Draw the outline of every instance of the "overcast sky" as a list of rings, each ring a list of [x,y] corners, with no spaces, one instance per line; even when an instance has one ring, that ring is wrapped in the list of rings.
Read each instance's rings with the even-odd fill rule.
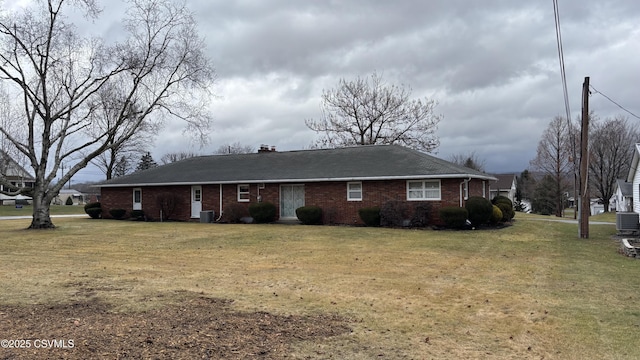
[[[434,155],[448,160],[453,155],[474,152],[489,172],[520,172],[529,166],[541,134],[553,117],[565,114],[557,48],[552,0],[519,1],[515,0],[468,0],[390,1],[358,0],[322,1],[272,0],[268,1],[188,0],[187,4],[195,13],[218,77],[214,92],[218,96],[211,101],[214,119],[210,144],[203,148],[191,148],[180,134],[181,123],[169,124],[151,150],[157,162],[165,152],[184,150],[210,154],[222,144],[236,142],[257,147],[261,144],[274,145],[281,151],[307,148],[317,135],[304,125],[304,119],[319,118],[321,90],[334,88],[340,78],[351,79],[368,76],[375,71],[382,74],[386,82],[411,86],[413,98],[426,97],[439,101],[436,112],[444,115],[437,132],[441,143]],[[640,114],[640,0],[558,0],[572,119],[580,115],[582,82],[589,75],[592,86],[635,114]],[[601,118],[622,114],[640,122],[595,92],[590,99],[590,108]],[[105,8],[98,25],[108,30],[118,7]]]

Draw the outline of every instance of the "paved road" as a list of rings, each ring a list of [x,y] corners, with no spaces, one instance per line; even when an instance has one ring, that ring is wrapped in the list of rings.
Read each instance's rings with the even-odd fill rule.
[[[563,223],[574,224],[578,224],[578,220],[568,219],[555,219],[551,218],[547,219],[541,218],[534,218],[530,219],[525,220],[544,221],[559,222]],[[616,225],[616,223],[610,222],[605,222],[589,221],[590,226],[591,225]]]
[[[31,219],[32,217],[31,215],[25,216],[27,215],[23,216],[0,216],[0,220],[6,220],[25,219]],[[71,215],[51,215],[51,218],[55,218],[74,217],[88,217],[88,215],[86,214],[75,214]]]

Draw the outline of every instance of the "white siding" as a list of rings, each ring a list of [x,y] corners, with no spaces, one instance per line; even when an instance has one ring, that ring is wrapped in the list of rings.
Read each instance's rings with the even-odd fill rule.
[[[633,212],[640,213],[640,202],[637,200],[640,199],[640,167],[639,167],[634,170],[636,171],[635,172],[633,178],[633,185],[632,189],[633,197]]]

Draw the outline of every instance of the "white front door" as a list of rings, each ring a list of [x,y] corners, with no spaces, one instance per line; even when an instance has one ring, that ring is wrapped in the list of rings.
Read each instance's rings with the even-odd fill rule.
[[[140,188],[136,188],[134,189],[133,190],[133,204],[132,209],[135,210],[142,210],[142,197],[141,190]]]
[[[200,213],[202,210],[202,187],[200,186],[192,186],[191,191],[191,218],[200,218]]]
[[[296,209],[305,205],[305,200],[304,185],[281,185],[280,208],[280,218],[285,219],[293,219],[297,218],[295,211]]]

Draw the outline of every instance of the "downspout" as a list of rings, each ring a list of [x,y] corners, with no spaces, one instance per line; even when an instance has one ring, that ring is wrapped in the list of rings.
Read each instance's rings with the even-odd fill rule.
[[[221,220],[223,213],[223,185],[221,184],[219,184],[219,217],[214,221],[218,222]]]
[[[460,207],[463,207],[464,193],[464,187],[463,189],[464,184],[469,182],[471,181],[471,177],[469,177],[469,178],[462,181],[459,186],[460,186]]]

